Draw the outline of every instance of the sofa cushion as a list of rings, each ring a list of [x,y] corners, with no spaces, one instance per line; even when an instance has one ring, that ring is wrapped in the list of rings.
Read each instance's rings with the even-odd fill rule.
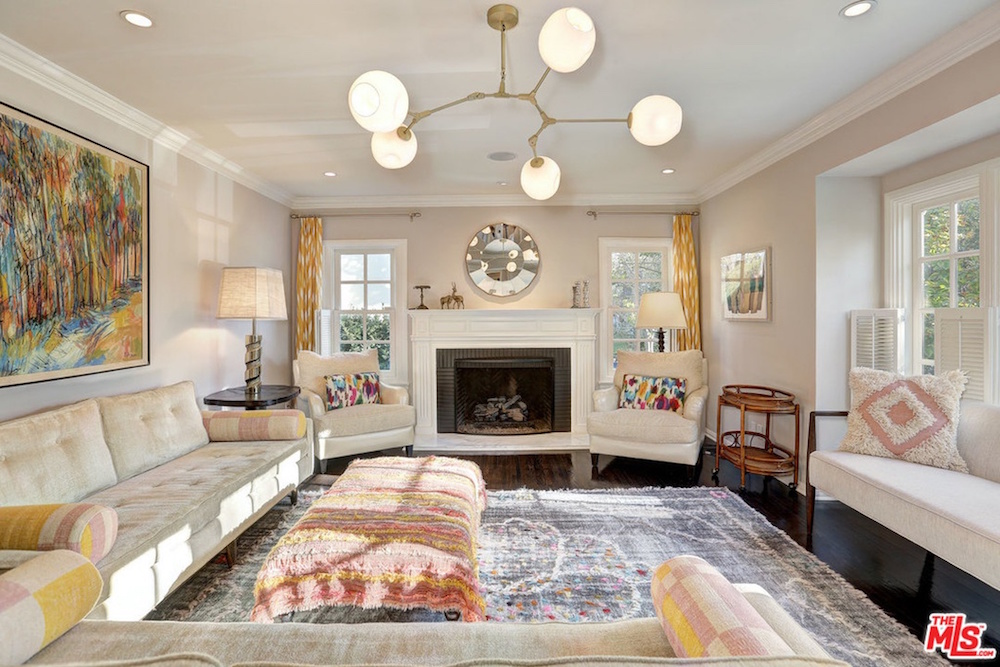
[[[64,504],[28,505],[0,507],[0,549],[51,551],[61,549],[77,552],[96,563],[110,551],[117,534],[117,515],[112,509],[99,505],[84,503],[68,503]]]
[[[1000,589],[1000,560],[996,556],[1000,551],[1000,499],[995,482],[959,472],[910,463],[905,461],[837,451],[818,451],[809,456],[809,482],[819,489],[835,495],[837,499],[996,588]]]
[[[365,373],[337,374],[325,376],[325,394],[327,411],[356,405],[380,403],[380,396],[379,373],[375,372],[363,372]]]
[[[275,440],[292,440],[304,437],[306,430],[306,417],[302,411],[291,409],[273,410],[229,411],[202,411],[202,419],[210,440],[214,442],[229,441]]]
[[[330,411],[313,419],[316,436],[320,438],[352,436],[415,426],[416,419],[415,408],[411,405],[381,404],[366,404]]]
[[[124,480],[169,461],[207,443],[208,437],[195,396],[193,383],[187,381],[168,386],[126,395],[98,398],[105,436],[119,480]]]
[[[114,464],[104,437],[98,403],[94,400],[87,400],[80,403],[13,420],[0,424],[0,505],[13,505],[75,502],[94,492],[112,485],[117,481]]]
[[[237,530],[246,519],[277,495],[282,488],[294,487],[299,482],[297,461],[309,452],[310,442],[298,441],[263,441],[228,443],[211,443],[94,495],[87,500],[116,509],[119,519],[119,537],[112,551],[99,565],[101,573],[113,589],[117,576],[136,588],[127,597],[135,598],[139,613],[143,614],[169,591],[179,574],[192,563],[192,553],[202,552],[209,544],[222,541]],[[132,582],[125,567],[139,562],[146,577]],[[109,610],[118,618],[128,617],[123,610]],[[156,590],[142,590],[142,586],[155,586]],[[149,570],[155,571],[155,577],[149,577]]]
[[[7,665],[21,664],[70,629],[90,612],[101,593],[102,580],[95,566],[85,556],[66,550],[57,550],[40,555],[0,576],[0,639],[0,664]]]
[[[677,412],[683,412],[683,403],[686,391],[686,382],[685,378],[656,377],[628,374],[623,375],[623,382],[619,402],[619,407],[629,409],[652,410],[669,410]]]
[[[967,463],[970,474],[1000,484],[1000,429],[1000,406],[973,401],[962,401],[961,406],[961,415],[958,426],[957,445],[960,454]]]
[[[703,657],[761,655],[792,655],[793,651],[744,597],[718,570],[701,558],[689,555],[674,557],[663,563],[654,571],[651,588],[654,608],[666,635],[676,655],[684,657]]]
[[[624,373],[629,373],[639,375],[682,378],[686,379],[686,391],[691,394],[704,385],[703,370],[703,353],[699,350],[691,350],[665,353],[619,350],[617,354],[617,364],[613,384],[621,391]]]
[[[366,372],[379,372],[377,350],[373,348],[362,352],[352,352],[338,353],[327,356],[322,356],[307,350],[300,350],[297,357],[299,372],[299,386],[309,390],[321,397],[325,396],[325,376],[337,374],[348,374]]]
[[[139,657],[131,659],[117,659],[97,660],[82,662],[60,662],[58,667],[223,667],[222,663],[210,655],[199,653],[172,653],[163,655],[156,655],[148,657]]]
[[[870,368],[855,368],[850,371],[851,407],[848,417],[848,430],[840,446],[841,451],[900,459],[915,463],[965,472],[969,469],[958,451],[956,441],[961,396],[967,380],[962,371],[950,371],[940,376],[926,375],[907,377]]]
[[[640,410],[618,409],[607,412],[591,412],[587,418],[587,432],[591,435],[596,435],[623,440],[631,440],[641,442],[658,442],[681,443],[698,440],[699,426],[697,422],[684,418],[680,413],[664,410]]]

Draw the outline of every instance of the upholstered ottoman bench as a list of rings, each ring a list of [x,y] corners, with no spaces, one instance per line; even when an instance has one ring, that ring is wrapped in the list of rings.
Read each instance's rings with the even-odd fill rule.
[[[271,623],[277,616],[329,606],[355,605],[364,608],[427,609],[444,612],[450,619],[459,613],[465,621],[482,621],[486,610],[478,582],[477,540],[480,518],[486,504],[485,486],[479,468],[474,463],[446,457],[385,457],[355,460],[335,482],[272,549],[258,574],[251,620]]]

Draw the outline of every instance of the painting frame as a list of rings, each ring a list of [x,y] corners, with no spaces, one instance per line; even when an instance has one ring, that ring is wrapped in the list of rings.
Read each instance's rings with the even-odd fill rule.
[[[149,332],[149,165],[0,101],[0,391],[9,387],[150,365]]]
[[[721,295],[723,319],[737,321],[770,322],[772,317],[772,301],[771,250],[770,245],[723,256],[720,263],[721,271]]]

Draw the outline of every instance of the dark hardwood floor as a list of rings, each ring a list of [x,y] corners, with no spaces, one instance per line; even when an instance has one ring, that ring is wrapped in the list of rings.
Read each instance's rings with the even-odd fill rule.
[[[806,539],[805,498],[777,480],[751,475],[741,497],[768,520],[814,554],[922,640],[930,612],[964,612],[970,622],[987,623],[985,646],[1000,647],[1000,592],[940,559],[933,559],[931,568],[926,568],[926,551],[837,501],[817,501],[812,544]],[[708,441],[694,480],[685,467],[637,459],[601,457],[599,473],[593,476],[587,451],[560,454],[460,456],[479,464],[489,489],[518,489],[611,488],[657,486],[725,486],[735,491],[739,488],[739,472],[731,465],[722,461],[718,482],[710,477],[714,464],[714,443]],[[338,474],[350,459],[330,461],[330,473]]]

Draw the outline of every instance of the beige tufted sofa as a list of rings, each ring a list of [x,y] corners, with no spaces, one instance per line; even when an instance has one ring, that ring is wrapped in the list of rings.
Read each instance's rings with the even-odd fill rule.
[[[127,395],[91,399],[0,424],[0,506],[85,502],[111,507],[118,515],[118,535],[110,552],[97,563],[105,587],[91,618],[121,620],[140,619],[173,590],[226,547],[277,502],[294,491],[312,471],[311,427],[306,420],[306,433],[297,439],[223,442],[210,441],[191,381]],[[0,550],[0,570],[10,568],[35,556],[36,552]]]

